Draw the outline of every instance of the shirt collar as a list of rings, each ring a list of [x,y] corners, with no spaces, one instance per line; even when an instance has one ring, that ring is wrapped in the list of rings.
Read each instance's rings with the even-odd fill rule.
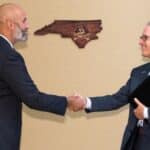
[[[0,37],[1,37],[6,40],[11,47],[11,48],[15,48],[14,47],[13,45],[7,37],[1,34],[0,33]]]

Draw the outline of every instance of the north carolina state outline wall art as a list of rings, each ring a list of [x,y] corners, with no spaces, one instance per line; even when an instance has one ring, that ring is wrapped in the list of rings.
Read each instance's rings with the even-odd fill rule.
[[[92,40],[98,39],[97,35],[96,34],[102,30],[102,21],[100,20],[55,20],[53,23],[46,25],[43,27],[39,29],[34,32],[35,35],[41,35],[39,36],[45,35],[51,33],[61,34],[62,37],[71,38],[79,48],[84,48],[87,43]]]

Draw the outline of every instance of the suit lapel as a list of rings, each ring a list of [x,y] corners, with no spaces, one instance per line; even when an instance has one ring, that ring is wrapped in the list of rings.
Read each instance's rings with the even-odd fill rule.
[[[130,92],[134,91],[136,87],[140,85],[150,74],[150,63],[147,64],[147,65],[143,67],[134,74],[131,86],[131,90],[130,88],[131,91]]]

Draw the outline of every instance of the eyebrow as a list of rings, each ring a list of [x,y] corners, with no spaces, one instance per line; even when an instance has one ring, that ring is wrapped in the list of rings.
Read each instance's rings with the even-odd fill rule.
[[[143,34],[140,36],[145,36],[150,37],[150,35]]]

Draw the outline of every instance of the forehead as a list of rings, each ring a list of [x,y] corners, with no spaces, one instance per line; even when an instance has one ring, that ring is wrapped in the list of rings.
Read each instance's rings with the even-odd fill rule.
[[[148,35],[150,35],[150,25],[148,25],[146,26],[145,27],[143,31],[143,34]]]
[[[15,21],[19,23],[26,23],[27,21],[27,16],[26,12],[22,9],[16,9],[15,14]]]
[[[15,10],[15,13],[16,17],[26,17],[27,16],[25,11],[22,9],[19,8]]]

